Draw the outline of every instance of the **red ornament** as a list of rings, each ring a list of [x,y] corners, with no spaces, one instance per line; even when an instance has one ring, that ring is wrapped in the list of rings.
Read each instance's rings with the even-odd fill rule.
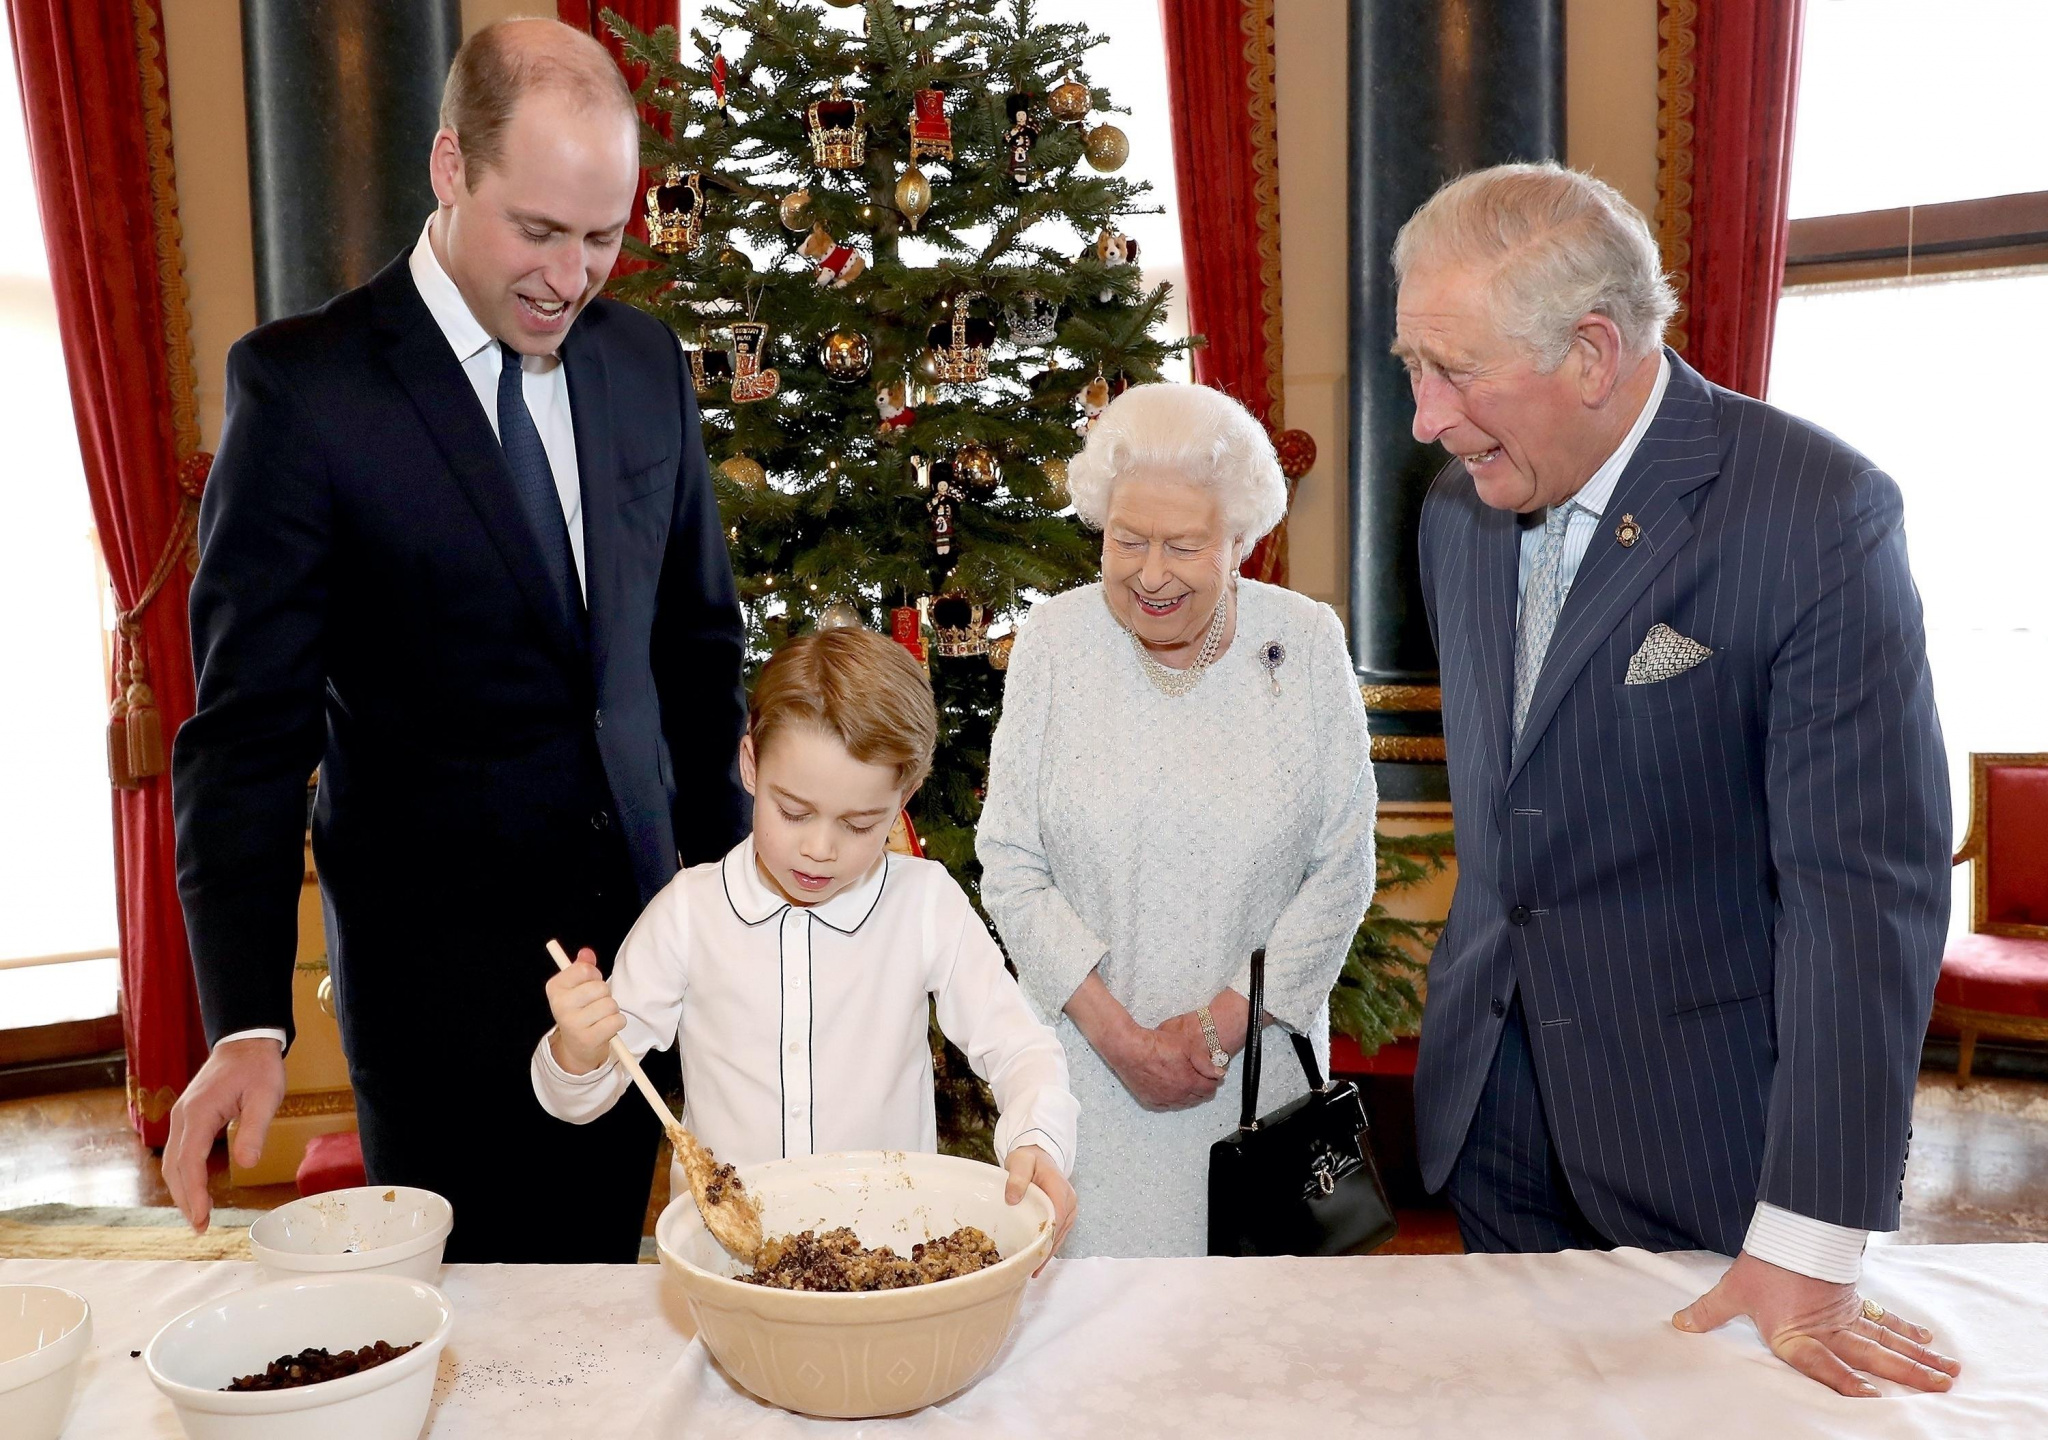
[[[1290,482],[1304,477],[1314,465],[1317,458],[1317,444],[1308,432],[1298,429],[1285,429],[1274,436],[1274,446],[1277,459],[1283,474]]]
[[[721,111],[727,107],[727,86],[728,64],[721,50],[715,50],[710,70],[711,85],[716,105]]]
[[[914,606],[894,607],[891,612],[892,638],[907,649],[920,664],[926,663],[927,658],[922,637],[921,617],[919,609]]]

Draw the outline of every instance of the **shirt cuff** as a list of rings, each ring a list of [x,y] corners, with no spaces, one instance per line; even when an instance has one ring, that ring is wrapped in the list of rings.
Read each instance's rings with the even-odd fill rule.
[[[246,1029],[223,1036],[215,1044],[215,1048],[230,1042],[248,1039],[263,1038],[273,1039],[278,1043],[281,1053],[287,1044],[287,1035],[283,1029],[268,1027]]]
[[[617,1065],[616,1059],[608,1053],[600,1066],[582,1074],[573,1074],[559,1065],[552,1052],[551,1040],[558,1027],[552,1027],[542,1038],[535,1051],[535,1064],[552,1082],[569,1087],[582,1087],[595,1086],[608,1080],[610,1073]]]
[[[1856,1284],[1870,1231],[1827,1223],[1759,1200],[1743,1248],[1745,1253],[1795,1273],[1836,1284]]]

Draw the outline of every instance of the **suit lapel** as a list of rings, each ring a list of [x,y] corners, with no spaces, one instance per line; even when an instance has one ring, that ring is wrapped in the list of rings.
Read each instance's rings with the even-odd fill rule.
[[[584,579],[593,675],[602,678],[608,656],[608,626],[618,610],[618,468],[610,382],[603,349],[591,332],[602,313],[588,307],[565,340],[563,349],[578,464],[584,538]]]
[[[1546,654],[1518,745],[1514,749],[1507,778],[1512,783],[1585,665],[1651,583],[1687,543],[1693,532],[1693,492],[1719,475],[1719,442],[1712,391],[1705,381],[1671,353],[1672,374],[1660,409],[1618,482],[1575,577]],[[1633,546],[1621,546],[1615,532],[1624,514],[1633,515],[1641,535]]]
[[[1477,694],[1480,731],[1489,768],[1496,774],[1504,773],[1508,763],[1512,720],[1514,641],[1517,617],[1520,533],[1517,515],[1477,504],[1474,553],[1476,606],[1474,611]]]
[[[501,446],[447,340],[420,299],[403,257],[373,280],[379,326],[388,337],[387,359],[513,578],[552,643],[568,660],[580,659],[581,647],[549,584],[547,567],[530,523],[521,508]]]

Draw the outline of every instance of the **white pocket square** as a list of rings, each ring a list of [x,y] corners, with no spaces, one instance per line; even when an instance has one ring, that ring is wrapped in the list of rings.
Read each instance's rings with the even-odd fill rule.
[[[1667,681],[1699,665],[1714,654],[1713,650],[1659,622],[1651,627],[1640,647],[1630,659],[1624,683],[1632,686],[1654,684]]]

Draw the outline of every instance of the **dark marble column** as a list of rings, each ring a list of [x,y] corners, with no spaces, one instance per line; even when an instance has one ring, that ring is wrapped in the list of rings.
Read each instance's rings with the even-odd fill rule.
[[[1439,447],[1418,445],[1412,438],[1413,405],[1404,371],[1388,352],[1395,333],[1396,292],[1389,254],[1400,226],[1444,182],[1467,171],[1509,161],[1558,158],[1564,151],[1564,0],[1350,0],[1350,355],[1351,642],[1366,694],[1380,794],[1397,802],[1446,800],[1437,666],[1420,592],[1416,537],[1423,496],[1446,457]]]
[[[365,281],[413,241],[435,204],[428,178],[428,160],[444,78],[462,36],[459,0],[241,0],[258,316],[263,321],[311,309]]]

